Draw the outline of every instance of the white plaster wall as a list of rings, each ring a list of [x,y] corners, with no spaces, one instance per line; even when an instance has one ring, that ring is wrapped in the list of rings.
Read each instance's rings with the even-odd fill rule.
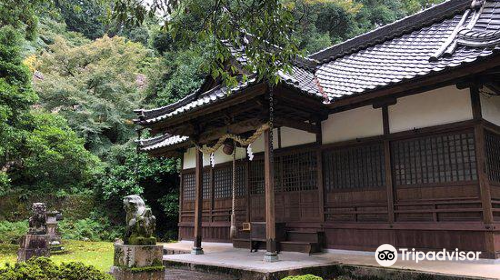
[[[281,146],[282,148],[287,147],[305,144],[312,143],[316,141],[316,136],[315,134],[287,127],[282,127],[281,130]]]
[[[480,94],[481,99],[481,103],[482,115],[484,119],[493,123],[497,125],[500,125],[500,96],[495,96],[489,95],[485,93]]]
[[[310,143],[316,142],[315,134],[310,133],[287,127],[282,127],[281,132],[282,148],[286,147]],[[194,168],[196,163],[195,160],[195,148],[189,148],[184,154],[183,169],[187,169]],[[215,163],[218,164],[232,161],[232,155],[223,154],[222,147],[215,152]],[[264,133],[252,144],[252,150],[254,154],[259,153],[264,151]],[[246,157],[246,149],[242,148],[237,148],[236,159],[242,159]],[[275,148],[278,148],[278,130],[274,128],[274,135],[273,142]],[[204,155],[204,166],[210,165],[209,156],[211,155]]]
[[[255,140],[255,142],[251,144],[252,150],[254,154],[265,151],[264,150],[264,132],[259,138]],[[277,148],[278,146],[278,131],[277,129],[273,129],[273,136],[274,134],[273,141],[273,147]]]
[[[329,115],[328,119],[322,122],[322,126],[323,144],[333,143],[360,138],[381,135],[383,134],[383,128],[382,109],[375,109],[371,106],[367,106]]]
[[[196,164],[196,148],[189,148],[184,154],[183,169],[195,168]],[[223,145],[214,153],[215,160],[215,164],[218,164],[232,161],[232,155],[226,155],[223,151]],[[242,159],[246,157],[246,149],[242,148],[237,148],[236,155],[236,159]],[[210,166],[210,154],[203,154],[203,166]]]
[[[460,90],[453,86],[449,86],[423,93],[409,96],[398,99],[397,104],[389,106],[390,133],[405,131],[414,129],[468,120],[472,119],[472,109],[469,89]]]
[[[187,169],[194,168],[196,165],[195,152],[195,148],[190,148],[184,153],[183,160],[183,169]]]

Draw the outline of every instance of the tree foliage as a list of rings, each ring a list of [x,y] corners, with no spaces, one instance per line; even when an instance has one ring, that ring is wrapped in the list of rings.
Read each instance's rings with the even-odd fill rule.
[[[78,32],[90,39],[96,39],[101,37],[105,34],[106,28],[106,18],[110,8],[109,1],[97,0],[56,0],[55,4],[59,11],[67,26],[68,30]]]
[[[36,31],[38,24],[38,19],[40,15],[49,10],[52,1],[44,0],[2,0],[0,3],[0,27],[7,26],[9,25],[17,29],[24,29],[24,34],[27,39],[35,39]]]
[[[82,140],[75,135],[66,124],[65,120],[54,115],[40,111],[32,111],[32,107],[38,98],[31,87],[31,74],[27,66],[23,65],[20,54],[20,37],[12,27],[5,27],[0,30],[0,92],[3,92],[0,96],[0,168],[1,179],[0,192],[6,192],[10,184],[21,187],[30,186],[38,190],[56,189],[86,186],[99,161],[84,149]]]
[[[86,147],[95,154],[103,158],[109,150],[113,144],[125,144],[135,136],[132,120],[134,116],[133,110],[139,107],[143,96],[142,92],[147,86],[146,74],[149,65],[155,61],[150,52],[140,44],[131,42],[121,37],[110,38],[106,36],[91,43],[76,47],[69,46],[65,39],[61,37],[57,38],[54,44],[38,58],[36,69],[43,76],[35,81],[35,88],[39,92],[41,106],[53,112],[57,112],[68,120],[69,125],[84,139]]]
[[[212,46],[211,57],[205,66],[207,71],[215,78],[221,77],[226,83],[232,85],[236,84],[235,68],[227,67],[227,63],[235,56],[245,56],[247,62],[244,66],[247,73],[258,73],[259,77],[267,79],[274,83],[278,81],[277,70],[289,69],[290,64],[298,53],[295,40],[291,35],[293,30],[293,16],[290,10],[279,0],[248,1],[216,0],[197,0],[177,1],[155,0],[151,2],[144,0],[135,1],[121,0],[116,0],[114,11],[115,18],[119,21],[128,24],[141,24],[147,16],[155,16],[159,14],[164,17],[165,26],[170,32],[175,40],[181,42],[188,48],[192,46],[193,42],[203,42]],[[231,54],[227,48],[228,44],[241,51]]]

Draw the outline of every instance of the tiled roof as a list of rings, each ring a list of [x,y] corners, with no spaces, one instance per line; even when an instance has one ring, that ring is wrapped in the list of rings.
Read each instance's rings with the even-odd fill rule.
[[[156,150],[160,148],[174,145],[183,143],[188,141],[190,137],[184,136],[164,134],[159,136],[147,139],[143,139],[139,140],[136,141],[139,146],[139,150],[147,152],[148,151]]]
[[[139,115],[140,119],[139,124],[149,124],[156,123],[162,120],[191,111],[197,108],[209,105],[226,98],[230,95],[241,93],[242,90],[256,83],[257,81],[255,77],[250,77],[247,82],[243,82],[233,88],[229,89],[226,87],[220,85],[206,92],[200,94],[197,92],[192,93],[181,100],[175,103],[159,108],[148,110],[136,110],[135,112]]]
[[[500,0],[450,0],[427,10],[329,48],[305,58],[297,59],[291,73],[279,73],[283,83],[303,93],[320,98],[327,98],[326,102],[334,103],[338,100],[394,85],[399,83],[463,65],[491,55],[500,50]],[[177,103],[157,109],[137,111],[142,115],[142,124],[150,124],[191,110],[198,107],[205,106],[227,97],[224,87],[217,87],[198,96],[194,93]],[[232,91],[236,94],[249,85],[259,81],[251,80]]]

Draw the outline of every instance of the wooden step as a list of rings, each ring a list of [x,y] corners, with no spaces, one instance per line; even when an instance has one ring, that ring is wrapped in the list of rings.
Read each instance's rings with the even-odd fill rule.
[[[323,238],[323,232],[315,232],[295,231],[287,231],[287,241],[295,241],[306,242],[322,244]]]
[[[321,252],[321,246],[317,243],[310,242],[292,241],[284,241],[280,242],[280,251],[298,252],[311,254],[313,253],[317,253]]]

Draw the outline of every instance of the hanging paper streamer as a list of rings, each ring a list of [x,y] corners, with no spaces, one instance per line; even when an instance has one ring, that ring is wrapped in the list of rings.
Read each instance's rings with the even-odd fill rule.
[[[247,148],[247,154],[250,161],[252,161],[254,157],[251,145],[250,143]]]
[[[211,153],[210,157],[210,161],[212,168],[215,166],[215,158],[214,153]]]

